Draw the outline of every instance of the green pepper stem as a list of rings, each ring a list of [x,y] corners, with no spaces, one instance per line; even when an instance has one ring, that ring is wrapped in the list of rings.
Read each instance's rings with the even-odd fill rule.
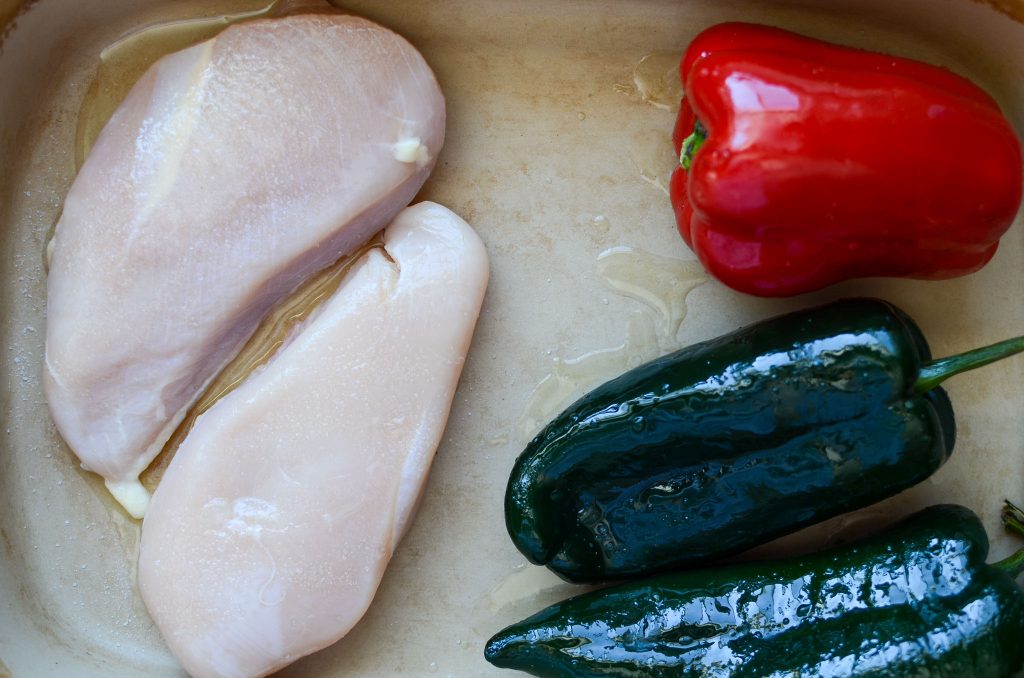
[[[694,126],[692,133],[683,142],[681,148],[680,163],[684,170],[690,170],[694,156],[706,140],[708,132],[700,120],[696,120]]]
[[[991,363],[1024,351],[1024,337],[1016,337],[988,346],[929,362],[922,365],[914,390],[919,394],[929,391],[950,377]]]
[[[1001,514],[1001,518],[1005,528],[1016,533],[1020,536],[1024,536],[1024,511],[1008,500],[1004,500],[1004,506]],[[1024,572],[1024,548],[995,563],[992,566],[999,568],[1015,578]]]

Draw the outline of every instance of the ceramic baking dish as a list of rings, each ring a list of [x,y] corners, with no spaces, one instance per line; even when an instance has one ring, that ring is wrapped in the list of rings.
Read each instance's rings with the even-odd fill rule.
[[[347,638],[281,672],[284,676],[487,675],[498,673],[481,658],[484,640],[500,627],[575,590],[539,568],[527,567],[502,526],[502,495],[513,460],[541,422],[589,387],[640,361],[771,314],[844,295],[878,295],[897,302],[919,320],[940,355],[1024,332],[1024,227],[1018,219],[992,263],[977,275],[949,282],[861,281],[795,300],[771,301],[742,297],[705,278],[676,233],[665,187],[675,160],[669,140],[679,93],[673,68],[687,42],[707,24],[738,19],[779,25],[839,42],[915,57],[967,74],[994,94],[1020,131],[1024,131],[1024,24],[1024,2],[1002,0],[997,7],[965,0],[853,0],[786,2],[728,0],[396,1],[339,3],[399,32],[419,47],[438,75],[449,104],[448,143],[422,196],[452,207],[478,229],[490,252],[493,274],[477,333],[419,515],[394,558],[370,612]],[[43,246],[76,168],[80,111],[106,48],[122,36],[154,23],[257,10],[261,2],[167,0],[0,2],[0,249],[0,661],[0,676],[179,676],[132,583],[139,526],[116,506],[93,476],[83,472],[54,432],[39,384],[46,312]],[[1015,547],[998,525],[1002,497],[1024,500],[1024,358],[950,381],[961,432],[954,457],[931,481],[895,499],[772,544],[755,555],[814,548],[843,539],[932,502],[963,502],[984,517],[998,558]],[[127,84],[109,76],[100,95],[115,98]]]

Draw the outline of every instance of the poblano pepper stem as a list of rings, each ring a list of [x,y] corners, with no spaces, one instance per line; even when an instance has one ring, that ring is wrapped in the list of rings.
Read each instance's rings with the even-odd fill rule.
[[[707,136],[707,130],[698,119],[695,123],[693,131],[683,142],[680,157],[680,163],[684,170],[690,170],[694,156],[706,140]]]
[[[1001,518],[1005,528],[1024,537],[1024,511],[1008,500],[1004,500],[1004,506],[1002,511]],[[998,568],[1015,578],[1024,572],[1024,548],[991,565]]]
[[[922,365],[914,389],[917,394],[928,392],[950,377],[997,361],[1020,352],[1024,352],[1024,337],[1017,337],[991,345],[933,361]]]

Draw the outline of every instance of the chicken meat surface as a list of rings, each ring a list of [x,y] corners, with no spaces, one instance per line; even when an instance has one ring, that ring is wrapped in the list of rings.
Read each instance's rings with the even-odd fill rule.
[[[106,125],[68,193],[51,248],[44,385],[56,427],[87,469],[102,475],[114,496],[137,518],[145,512],[149,497],[137,478],[157,454],[207,384],[242,347],[268,309],[314,273],[360,246],[411,201],[430,172],[444,139],[445,103],[433,73],[418,52],[401,37],[366,20],[338,14],[302,14],[230,26],[215,38],[162,58],[143,75]]]
[[[269,673],[344,636],[366,612],[397,543],[407,527],[442,435],[489,277],[487,255],[476,233],[454,213],[432,202],[406,208],[384,232],[384,249],[372,249],[349,270],[337,291],[303,323],[268,364],[203,414],[178,450],[155,493],[143,525],[138,573],[140,590],[147,607],[175,656],[194,677],[251,678]]]

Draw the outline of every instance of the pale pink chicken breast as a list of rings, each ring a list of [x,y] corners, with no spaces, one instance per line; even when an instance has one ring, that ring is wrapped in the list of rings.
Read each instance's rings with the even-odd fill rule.
[[[175,656],[196,677],[259,677],[339,639],[363,616],[412,513],[442,433],[486,287],[489,266],[483,245],[470,227],[450,211],[430,202],[406,208],[384,232],[384,251],[373,249],[349,272],[339,288],[299,329],[268,365],[202,415],[168,467],[144,521],[138,572],[140,589],[148,609]]]
[[[137,481],[208,382],[236,354],[268,309],[307,277],[359,246],[410,202],[430,172],[444,139],[444,100],[429,66],[406,40],[364,19],[334,14],[309,14],[246,23],[228,28],[216,38],[160,59],[136,84],[103,131],[69,191],[53,244],[48,286],[48,314],[44,383],[54,422],[85,468],[102,475],[113,493],[136,518],[145,511],[148,496]]]

